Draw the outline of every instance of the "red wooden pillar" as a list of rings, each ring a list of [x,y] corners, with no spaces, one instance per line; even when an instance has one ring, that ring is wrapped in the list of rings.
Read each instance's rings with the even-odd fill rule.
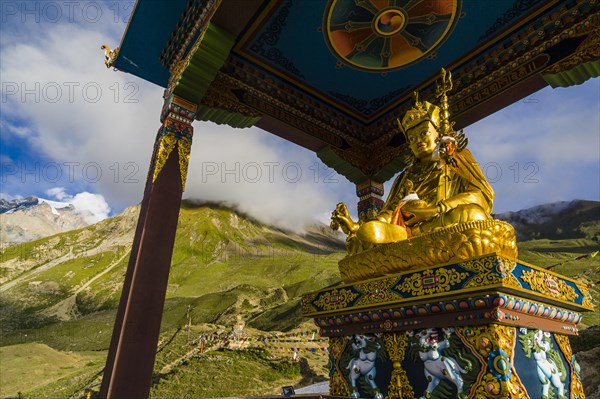
[[[101,398],[122,399],[148,398],[166,292],[181,199],[187,173],[193,130],[191,124],[195,117],[198,106],[172,95],[166,100],[161,117],[162,125],[158,133],[148,175],[145,191],[113,332],[100,392]]]
[[[383,184],[373,180],[369,179],[356,185],[356,193],[359,198],[358,207],[358,213],[359,219],[365,221],[375,219],[378,213],[384,205],[384,201],[382,199],[384,192]]]

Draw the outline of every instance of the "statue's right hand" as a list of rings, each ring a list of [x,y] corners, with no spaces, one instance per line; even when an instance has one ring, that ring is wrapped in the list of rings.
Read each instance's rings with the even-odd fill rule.
[[[337,220],[333,220],[330,223],[330,228],[335,231],[337,231],[340,227],[340,226]],[[333,215],[332,218],[333,219]]]

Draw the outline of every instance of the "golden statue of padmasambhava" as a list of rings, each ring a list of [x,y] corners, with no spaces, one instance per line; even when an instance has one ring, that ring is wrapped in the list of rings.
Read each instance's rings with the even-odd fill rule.
[[[440,107],[425,101],[419,101],[417,93],[415,93],[415,104],[398,123],[400,129],[404,134],[414,158],[413,162],[397,177],[393,184],[387,200],[375,219],[358,223],[351,220],[345,203],[339,203],[332,215],[331,228],[336,229],[340,227],[348,236],[347,244],[349,253],[354,254],[381,244],[397,242],[429,233],[437,232],[459,225],[482,221],[493,221],[491,214],[494,196],[494,192],[471,153],[466,148],[467,140],[462,132],[458,133],[451,128],[453,124],[448,121],[449,115],[447,93],[452,87],[451,75],[442,69],[441,83],[438,82],[437,95],[441,98]]]

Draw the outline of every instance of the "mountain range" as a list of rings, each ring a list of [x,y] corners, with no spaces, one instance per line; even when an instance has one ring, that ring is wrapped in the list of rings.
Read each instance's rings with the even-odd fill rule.
[[[16,199],[10,200],[0,199],[0,248],[33,240],[84,227],[90,224],[85,219],[91,213],[77,209],[69,203],[54,201],[32,196],[24,199]]]
[[[88,225],[90,213],[76,208],[72,203],[53,201],[31,196],[26,198],[8,200],[0,198],[0,248],[45,237],[59,233],[84,227]],[[596,220],[600,220],[600,202],[585,200],[555,202],[517,211],[506,212],[493,215],[495,218],[506,221],[514,226],[519,240],[546,238],[550,239],[594,237],[600,240],[600,231],[594,228]],[[213,203],[212,207],[220,207],[218,203]]]
[[[498,219],[509,222],[515,228],[518,240],[525,240],[545,238],[550,239],[579,238],[588,237],[597,241],[600,237],[600,231],[597,223],[600,218],[600,201],[574,200],[572,201],[564,201],[545,204],[514,212],[507,212],[494,215]]]

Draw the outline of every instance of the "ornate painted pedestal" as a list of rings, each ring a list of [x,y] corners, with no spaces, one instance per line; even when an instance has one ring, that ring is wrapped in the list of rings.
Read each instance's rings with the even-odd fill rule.
[[[582,312],[592,310],[588,288],[580,283],[544,269],[494,253],[452,263],[425,267],[321,290],[303,297],[303,314],[314,319],[323,336],[329,337],[330,366],[330,394],[380,399],[385,398],[585,398],[579,375],[579,367],[571,350],[568,335],[576,334]]]

